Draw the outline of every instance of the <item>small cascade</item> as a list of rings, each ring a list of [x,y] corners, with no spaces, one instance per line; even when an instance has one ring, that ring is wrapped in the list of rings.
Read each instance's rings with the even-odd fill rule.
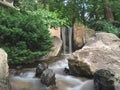
[[[62,32],[61,35],[62,33],[61,37],[62,35],[63,47],[63,53],[66,54],[67,53],[66,50],[66,39],[65,30],[66,30],[64,26],[61,31]]]
[[[68,27],[62,27],[61,32],[61,36],[63,43],[63,52],[64,54],[68,54],[72,53],[73,49],[72,51],[72,33],[73,31],[71,27],[67,28]]]
[[[53,71],[55,74],[56,80],[56,84],[57,90],[96,90],[94,89],[93,80],[89,80],[84,78],[76,77],[73,76],[66,73],[65,74],[65,70],[64,72],[65,68],[69,68],[68,65],[68,61],[66,57],[65,59],[57,61],[53,63],[49,64],[48,68],[53,70]],[[16,76],[12,75],[10,75],[10,80],[9,78],[10,82],[11,88],[10,90],[50,90],[47,87],[40,82],[40,79],[35,77],[35,68],[30,68],[32,69],[23,69],[23,70],[20,75]]]
[[[72,53],[72,28],[69,28],[68,32],[69,30],[69,53]]]
[[[56,80],[56,85],[58,88],[58,90],[95,90],[93,84],[93,80],[88,80],[84,78],[75,77],[71,75],[67,75],[64,71],[65,68],[70,68],[68,66],[68,62],[67,57],[66,59],[55,62],[49,65],[49,68],[53,70],[55,74]]]

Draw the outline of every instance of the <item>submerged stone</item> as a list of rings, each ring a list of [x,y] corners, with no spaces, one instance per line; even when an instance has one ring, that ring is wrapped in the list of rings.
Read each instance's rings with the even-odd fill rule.
[[[97,71],[96,71],[94,75],[94,82],[95,90],[118,90],[120,89],[115,89],[115,88],[117,84],[114,84],[118,82],[116,80],[115,73],[111,70],[107,70],[101,69]]]
[[[57,83],[55,81],[56,77],[55,79],[55,74],[51,69],[47,69],[45,70],[44,70],[41,76],[41,83],[45,84],[47,86],[55,85]]]
[[[36,72],[35,76],[40,78],[42,73],[43,73],[44,70],[48,68],[48,65],[45,63],[41,63],[37,65],[39,66],[36,67]]]

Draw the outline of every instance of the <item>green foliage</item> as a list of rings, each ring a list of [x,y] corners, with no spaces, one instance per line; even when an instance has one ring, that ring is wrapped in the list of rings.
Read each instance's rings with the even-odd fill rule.
[[[107,2],[108,5],[111,10],[111,12],[112,12],[114,16],[114,20],[120,22],[120,11],[119,13],[120,9],[120,0],[47,0],[47,4],[49,8],[50,11],[54,11],[54,12],[58,13],[59,17],[59,18],[63,19],[64,17],[68,25],[71,25],[74,18],[75,22],[77,22],[82,23],[90,27],[91,28],[95,28],[91,26],[93,26],[93,23],[96,23],[96,21],[101,21],[105,19],[105,14],[109,12],[105,12],[104,10],[107,5],[103,3]]]
[[[66,20],[64,19],[60,19],[58,18],[58,14],[54,12],[49,12],[51,11],[40,9],[38,9],[34,11],[28,11],[29,14],[33,15],[37,18],[42,20],[42,21],[48,28],[50,26],[56,28],[56,27],[66,25]]]
[[[36,9],[36,5],[35,0],[19,0],[19,7],[22,12],[30,11],[34,11]]]
[[[62,26],[66,26],[67,24],[66,20],[64,18],[60,19],[59,17],[59,13],[58,13],[55,11],[51,12],[47,9],[43,9],[43,5],[42,4],[44,0],[43,1],[37,0],[37,2],[34,0],[19,0],[19,4],[20,12],[25,13],[30,14],[34,16],[39,19],[41,19],[44,24],[49,27],[49,26],[52,27],[57,28],[55,27]]]
[[[37,18],[39,17],[38,15],[34,15],[27,13],[28,14],[23,14],[17,11],[10,9],[5,9],[1,7],[0,8],[0,27],[0,47],[4,48],[8,54],[8,62],[11,63],[31,63],[35,61],[37,59],[46,54],[51,50],[52,44],[52,37],[50,35],[48,28],[44,23],[42,20],[42,18]]]
[[[120,34],[119,33],[119,28],[118,28],[114,26],[110,23],[105,21],[98,21],[95,25],[95,30],[98,31],[106,32],[115,34],[116,35]]]
[[[79,14],[75,11],[77,11],[77,7],[75,6],[78,6],[74,4],[73,6],[73,0],[65,0],[67,1],[63,0],[49,0],[48,3],[49,9],[50,11],[58,13],[58,17],[65,20],[66,21],[66,25],[72,26],[73,15],[74,13],[77,15]]]

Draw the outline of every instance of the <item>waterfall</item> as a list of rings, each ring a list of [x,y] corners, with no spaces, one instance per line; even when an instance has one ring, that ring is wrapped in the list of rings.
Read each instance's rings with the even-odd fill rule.
[[[68,54],[72,53],[72,28],[71,27],[67,28],[68,27],[62,27],[61,32],[62,39],[63,43],[63,52],[64,54]]]
[[[62,28],[62,34],[61,32],[62,36],[63,46],[63,53],[66,54],[67,53],[66,50],[66,38],[65,31],[65,27]]]
[[[72,28],[70,28],[68,29],[69,33],[69,53],[72,53]]]

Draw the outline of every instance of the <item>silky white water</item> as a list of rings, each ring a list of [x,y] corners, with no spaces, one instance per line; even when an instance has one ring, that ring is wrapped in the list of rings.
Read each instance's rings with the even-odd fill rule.
[[[93,80],[82,80],[82,78],[78,78],[70,75],[66,75],[64,71],[64,68],[68,68],[68,63],[67,59],[59,61],[58,61],[50,65],[49,64],[49,68],[53,70],[56,74],[56,83],[59,90],[94,90],[93,84]]]
[[[83,80],[83,78],[73,77],[75,76],[68,75],[64,72],[64,68],[68,68],[68,63],[66,59],[62,60],[60,60],[55,62],[51,64],[50,64],[48,68],[52,69],[55,73],[56,81],[57,90],[94,90],[93,84],[93,80]],[[11,90],[47,90],[47,88],[45,87],[46,86],[40,83],[40,79],[38,78],[34,78],[35,74],[35,68],[33,69],[34,68],[30,69],[27,72],[27,70],[22,73],[18,76],[12,76],[12,74],[10,80],[12,88]]]
[[[73,53],[72,52],[72,28],[67,29],[69,30],[69,54]]]
[[[69,54],[73,52],[72,47],[72,32],[73,32],[71,27],[67,28],[68,27],[63,27],[61,30],[61,36],[63,37],[61,37],[63,44],[63,54]]]
[[[63,47],[63,53],[66,54],[67,53],[66,48],[66,42],[67,44],[66,40],[65,29],[66,31],[65,27],[63,27],[61,32],[63,33],[61,33],[62,35]]]

